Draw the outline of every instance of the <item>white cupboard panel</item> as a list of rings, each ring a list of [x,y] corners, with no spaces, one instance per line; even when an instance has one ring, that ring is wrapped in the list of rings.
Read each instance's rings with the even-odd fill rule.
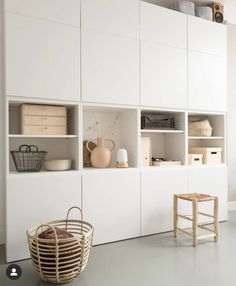
[[[5,1],[5,11],[15,12],[13,13],[18,13],[30,16],[44,19],[62,23],[76,26],[80,27],[80,0],[19,0],[9,0]]]
[[[104,34],[99,34],[87,31],[82,31],[82,79],[83,83],[82,88],[82,101],[106,103],[127,104],[139,105],[139,41],[137,40]]]
[[[140,177],[139,172],[134,171],[124,172],[107,172],[105,171],[101,172],[96,172],[83,175],[83,207],[85,219],[95,226],[94,239],[94,244],[99,244],[140,236]]]
[[[68,210],[71,206],[81,206],[81,176],[78,174],[67,173],[69,174],[61,173],[60,175],[53,173],[49,173],[42,176],[39,174],[23,174],[11,175],[7,180],[7,237],[6,254],[8,262],[18,260],[29,258],[29,253],[28,249],[26,231],[31,227],[35,225],[59,219],[64,219]],[[80,214],[74,211],[72,215],[73,218],[79,218]]]
[[[226,47],[227,25],[220,24],[202,19],[197,17],[188,16],[188,48],[191,50],[209,53],[221,56],[226,56]]]
[[[188,70],[189,72],[188,79],[189,77],[189,82],[188,86],[189,90],[189,100],[188,98],[189,109],[207,110],[214,111],[226,111],[226,62],[225,58],[206,54],[195,52],[189,52]]]
[[[155,5],[147,3],[140,1],[140,36],[142,40],[154,41],[160,44],[168,45],[172,46],[187,49],[187,17],[185,14],[181,13],[168,9]]]
[[[228,194],[227,185],[227,167],[215,167],[197,168],[198,167],[189,169],[189,193],[201,193],[211,195],[218,196],[219,202],[219,220],[224,221],[228,219],[228,199],[227,192]],[[209,213],[213,213],[213,203],[203,203],[199,205],[201,210]],[[207,220],[205,217],[205,221]]]
[[[176,169],[176,168],[172,170],[168,169],[162,169],[147,171],[143,171],[141,175],[141,199],[142,197],[141,206],[141,235],[146,235],[169,231],[173,229],[173,198],[174,194],[187,193],[187,169]],[[179,212],[185,213],[185,204],[179,204]]]
[[[79,29],[61,24],[44,21],[15,14],[7,13],[6,18],[6,94],[13,96],[33,97],[40,98],[68,100],[80,100],[80,33]]]
[[[171,108],[186,108],[187,104],[187,55],[186,50],[163,46],[149,42],[141,42],[141,104],[145,106],[170,107]]]
[[[112,33],[121,35],[125,36],[139,38],[139,0],[85,0],[81,0],[81,24],[82,28],[89,29],[94,29],[103,32]]]

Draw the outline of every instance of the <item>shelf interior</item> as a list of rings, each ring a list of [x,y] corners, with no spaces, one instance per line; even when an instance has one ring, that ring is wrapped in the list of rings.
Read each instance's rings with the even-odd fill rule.
[[[113,140],[115,143],[115,148],[112,152],[112,159],[111,168],[114,168],[116,163],[116,158],[118,149],[123,148],[127,150],[128,154],[128,159],[129,167],[132,168],[138,167],[137,144],[138,133],[137,116],[137,110],[135,109],[100,107],[97,108],[89,106],[84,108],[83,115],[83,140],[87,141],[88,140],[95,142],[98,137],[102,137]],[[107,142],[107,147],[110,148],[111,144]]]

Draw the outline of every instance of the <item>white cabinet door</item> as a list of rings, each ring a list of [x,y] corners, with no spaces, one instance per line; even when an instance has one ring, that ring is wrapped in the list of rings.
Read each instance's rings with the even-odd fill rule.
[[[188,88],[189,88],[188,108],[191,109],[201,110],[218,111],[226,111],[226,62],[225,58],[202,53],[194,52],[189,52],[188,70],[189,74],[188,76],[189,80]]]
[[[203,52],[212,54],[220,56],[226,56],[226,47],[227,39],[226,41],[227,31],[227,27],[228,26],[209,21],[196,17],[188,16],[188,48],[191,50]]]
[[[83,193],[83,202],[84,218],[95,226],[94,239],[94,244],[98,244],[110,242],[140,236],[140,176],[138,171],[128,171],[118,170],[117,172],[107,171],[98,172],[93,172],[83,175],[82,185]]]
[[[168,47],[149,42],[142,41],[141,44],[141,104],[145,106],[170,107],[171,108],[186,108],[187,104],[187,54],[186,50]]]
[[[220,166],[218,167],[208,167],[200,168],[196,167],[196,168],[193,167],[189,169],[189,193],[200,193],[218,196],[219,200],[219,220],[224,221],[228,219],[228,197],[227,192],[228,194],[227,185],[227,167]],[[209,213],[213,213],[213,203],[205,203],[200,204],[200,209],[204,211]],[[207,220],[205,217],[205,221]]]
[[[76,26],[80,27],[80,0],[20,0],[22,1],[14,0],[6,0],[5,3],[5,10],[8,11],[25,15],[57,22]]]
[[[105,103],[128,104],[139,105],[139,41],[133,39],[105,34],[96,33],[89,31],[82,31],[82,97],[83,101]]]
[[[168,231],[173,230],[173,198],[174,194],[187,193],[187,169],[175,169],[163,169],[143,171],[141,175],[141,235],[146,235]],[[179,204],[179,212],[185,213],[185,204]]]
[[[187,17],[185,14],[181,13],[168,9],[155,5],[140,1],[140,36],[142,40],[152,41],[156,42],[160,44],[187,49]]]
[[[81,0],[81,24],[82,28],[95,30],[108,33],[117,34],[125,36],[139,38],[139,0]]]
[[[16,96],[65,100],[80,100],[80,29],[73,27],[14,14],[8,13],[6,15],[6,94],[12,96]]]
[[[25,259],[29,257],[26,232],[32,226],[50,221],[64,219],[68,210],[71,206],[81,206],[81,176],[78,174],[69,172],[58,175],[58,173],[49,173],[42,176],[39,174],[18,174],[9,176],[7,180],[7,199],[6,212],[7,210],[6,223],[7,238],[6,245],[6,254],[8,262],[12,261]],[[73,219],[77,213],[75,212],[72,215]]]

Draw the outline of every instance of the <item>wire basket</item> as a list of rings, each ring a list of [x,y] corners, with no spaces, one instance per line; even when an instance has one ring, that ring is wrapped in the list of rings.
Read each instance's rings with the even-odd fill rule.
[[[83,215],[82,210],[78,207],[71,207],[67,213],[66,219],[49,222],[48,223],[33,227],[27,231],[28,242],[30,253],[34,267],[41,279],[47,282],[54,283],[65,283],[69,282],[79,275],[83,271],[87,264],[90,257],[92,246],[94,228],[91,224],[83,220]],[[81,216],[81,220],[69,219],[69,215],[72,209],[79,209]],[[54,233],[53,238],[41,238],[42,233],[50,230]],[[67,238],[60,238],[57,232],[58,228],[60,230],[66,231],[68,235]]]
[[[17,171],[20,172],[39,172],[41,169],[43,162],[46,157],[47,153],[46,151],[38,151],[38,147],[34,145],[21,145],[18,151],[11,151],[11,154]]]
[[[175,118],[173,117],[168,117],[162,118],[162,116],[152,116],[142,115],[141,118],[141,129],[175,129]]]

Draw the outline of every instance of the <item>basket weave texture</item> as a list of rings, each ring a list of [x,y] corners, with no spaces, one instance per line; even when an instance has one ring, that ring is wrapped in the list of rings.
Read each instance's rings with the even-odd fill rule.
[[[91,224],[83,220],[82,210],[78,207],[71,207],[68,212],[66,219],[49,222],[48,223],[33,227],[27,231],[28,244],[33,265],[42,280],[52,283],[65,283],[69,282],[79,275],[83,271],[87,264],[91,253],[94,227]],[[71,210],[77,208],[81,214],[81,220],[72,220],[68,218]],[[44,230],[54,232],[53,238],[48,239],[42,238],[42,233],[46,231]],[[58,229],[63,230],[68,233],[67,238],[59,238]]]

